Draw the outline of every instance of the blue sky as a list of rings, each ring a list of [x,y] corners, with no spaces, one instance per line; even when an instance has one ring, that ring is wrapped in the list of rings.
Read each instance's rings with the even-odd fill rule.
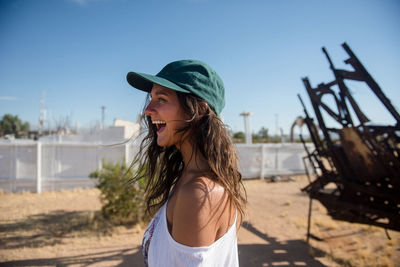
[[[346,41],[398,110],[400,106],[400,2],[384,0],[334,1],[258,1],[176,0],[164,1],[92,0],[23,0],[8,1],[0,0],[0,116],[6,113],[14,114],[34,125],[38,125],[41,92],[45,91],[47,118],[51,126],[68,115],[73,125],[92,126],[101,119],[101,106],[106,106],[106,124],[111,125],[114,118],[134,120],[143,108],[145,94],[130,87],[125,80],[126,72],[135,71],[155,74],[165,65],[174,60],[191,58],[205,61],[217,71],[224,81],[226,90],[226,105],[222,115],[225,122],[235,131],[243,130],[243,119],[238,115],[244,111],[251,111],[250,124],[255,133],[263,126],[275,133],[276,118],[286,134],[295,118],[303,113],[296,94],[301,94],[305,102],[310,106],[301,78],[308,75],[313,86],[334,79],[320,47],[325,46],[336,66],[351,69],[342,62],[348,57],[340,45]],[[353,83],[351,89],[356,99],[372,120],[378,123],[393,123],[391,119],[373,95],[362,84]]]

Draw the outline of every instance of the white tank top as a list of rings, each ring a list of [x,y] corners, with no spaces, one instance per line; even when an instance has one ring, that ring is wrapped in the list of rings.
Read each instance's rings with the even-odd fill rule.
[[[200,247],[192,247],[184,245],[175,241],[168,231],[167,222],[166,209],[168,200],[159,210],[151,221],[145,232],[142,243],[142,250],[146,266],[153,267],[174,267],[211,266],[220,267],[224,266],[235,267],[239,266],[236,229],[237,214],[234,222],[225,234],[212,244],[208,246]]]

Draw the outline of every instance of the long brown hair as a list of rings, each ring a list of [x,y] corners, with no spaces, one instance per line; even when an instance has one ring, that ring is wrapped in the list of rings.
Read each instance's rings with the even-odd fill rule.
[[[218,115],[200,98],[191,94],[176,92],[181,106],[185,113],[189,115],[190,119],[186,121],[186,126],[176,131],[185,133],[194,148],[194,153],[199,152],[206,160],[212,173],[209,178],[223,187],[228,195],[229,200],[238,210],[241,222],[244,216],[244,209],[247,201],[246,192],[242,183],[242,178],[241,174],[238,170],[238,160],[237,155],[225,126]],[[150,116],[143,116],[142,121],[148,131],[140,145],[139,151],[132,164],[137,170],[135,175],[132,180],[143,179],[147,179],[146,192],[146,211],[151,215],[161,207],[167,200],[171,189],[181,176],[184,168],[183,158],[180,152],[175,146],[165,147],[161,147],[157,145],[157,141],[156,126],[152,124]],[[149,95],[148,95],[145,108],[149,102]]]

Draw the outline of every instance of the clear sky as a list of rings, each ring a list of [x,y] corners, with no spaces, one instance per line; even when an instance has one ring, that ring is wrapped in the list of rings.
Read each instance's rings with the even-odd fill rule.
[[[38,126],[41,92],[44,91],[49,125],[69,116],[73,125],[92,126],[101,119],[101,105],[106,107],[106,124],[111,125],[114,118],[134,120],[142,109],[146,93],[131,88],[125,80],[126,72],[135,71],[155,74],[167,63],[180,59],[198,59],[207,63],[217,71],[224,81],[226,90],[226,105],[222,115],[225,122],[235,131],[243,130],[243,119],[238,115],[244,111],[251,111],[250,124],[255,133],[263,126],[269,129],[272,134],[276,132],[276,122],[288,134],[290,126],[296,117],[303,114],[296,94],[301,94],[305,102],[310,106],[301,78],[308,76],[315,87],[318,83],[331,81],[333,76],[320,47],[325,46],[336,66],[349,69],[343,62],[348,57],[340,45],[346,41],[400,112],[400,1],[378,0],[341,1],[235,0],[166,0],[162,1],[114,0],[0,0],[0,116],[9,113],[17,115],[23,120]],[[351,89],[362,108],[377,123],[393,122],[374,97],[363,85],[354,83]]]

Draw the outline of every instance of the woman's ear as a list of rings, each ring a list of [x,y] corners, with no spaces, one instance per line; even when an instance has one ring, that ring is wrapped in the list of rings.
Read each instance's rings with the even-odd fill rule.
[[[200,117],[202,117],[208,113],[209,107],[208,103],[205,101],[201,101],[200,104],[200,108],[199,113]]]

